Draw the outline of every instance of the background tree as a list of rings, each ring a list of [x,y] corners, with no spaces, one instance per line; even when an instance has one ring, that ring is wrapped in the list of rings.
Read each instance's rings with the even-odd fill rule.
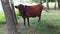
[[[56,4],[57,0],[55,0],[55,7],[54,7],[56,11]]]
[[[46,5],[48,10],[49,8],[49,3],[48,5],[49,1],[47,0],[46,0]]]
[[[40,3],[40,0],[30,0],[33,2]]]
[[[60,0],[58,0],[58,7],[60,10]]]
[[[57,0],[37,0],[31,0],[34,2],[38,2],[39,4],[39,1],[40,1],[41,4],[41,1],[47,2],[46,3],[47,9],[49,9],[49,2],[55,2],[55,4],[54,8],[56,9],[56,4]],[[59,7],[59,3],[58,1],[58,5]],[[59,1],[60,1],[60,0],[59,0]]]

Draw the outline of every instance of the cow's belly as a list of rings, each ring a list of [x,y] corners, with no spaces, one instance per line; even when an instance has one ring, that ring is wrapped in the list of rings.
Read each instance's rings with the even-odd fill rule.
[[[26,17],[36,17],[40,15],[40,13],[39,12],[33,13],[34,12],[30,13],[26,13]]]

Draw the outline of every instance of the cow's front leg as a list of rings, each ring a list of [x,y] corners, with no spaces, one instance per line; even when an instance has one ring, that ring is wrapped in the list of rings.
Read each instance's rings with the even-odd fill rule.
[[[27,19],[28,25],[29,27],[30,25],[29,20],[29,16]]]
[[[26,24],[26,19],[27,18],[23,17],[24,21],[24,27]]]
[[[37,17],[39,18],[38,22],[39,22],[41,18],[41,15]]]

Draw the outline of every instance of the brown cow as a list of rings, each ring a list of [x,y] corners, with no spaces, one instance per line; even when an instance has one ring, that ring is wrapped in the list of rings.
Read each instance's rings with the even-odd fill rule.
[[[25,19],[27,18],[28,25],[30,25],[29,22],[29,17],[37,17],[35,16],[39,17],[38,23],[40,21],[41,15],[43,9],[43,5],[41,4],[30,6],[25,5],[21,4],[17,6],[14,7],[18,9],[19,9],[20,15],[21,16],[23,17],[24,21],[24,26],[26,24]]]

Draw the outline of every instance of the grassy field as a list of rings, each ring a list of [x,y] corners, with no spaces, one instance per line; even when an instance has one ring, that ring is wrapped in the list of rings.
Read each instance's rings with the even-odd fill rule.
[[[60,34],[60,10],[49,10],[49,12],[45,12],[44,9],[41,16],[41,18],[40,22],[37,22],[38,20],[37,16],[36,18],[30,18],[30,26],[21,26],[23,25],[23,21],[21,17],[20,18],[19,13],[17,9],[16,10],[16,14],[19,25],[20,29],[19,28],[19,32],[21,32],[21,34]],[[7,33],[7,29],[5,16],[3,11],[1,9],[0,11],[0,34],[6,34]],[[52,6],[51,4],[50,8],[54,7]]]
[[[37,22],[38,20],[37,16],[36,18],[30,18],[30,22],[31,26],[30,27],[26,26],[24,26],[22,27],[24,28],[20,27],[21,23],[21,17],[18,17],[18,23],[20,24],[19,27],[23,30],[19,30],[22,32],[22,34],[26,34],[25,33],[28,34],[60,34],[60,10],[49,10],[49,12],[47,12],[43,11],[42,14],[40,22]],[[0,25],[0,34],[4,34],[7,33],[7,28],[5,23],[4,25]],[[17,11],[17,13],[18,13],[18,12]],[[18,16],[18,15],[17,14],[17,16]],[[23,21],[22,20],[22,22],[23,22]],[[23,24],[22,23],[22,25],[23,25]],[[52,25],[52,26],[51,27],[51,25]],[[24,32],[24,33],[23,33],[23,32]]]
[[[39,23],[37,22],[38,18],[31,18],[30,21],[31,26],[26,28],[25,30],[28,31],[30,32],[27,34],[31,34],[29,33],[33,34],[34,33],[35,34],[35,33],[33,32],[39,32],[37,33],[36,34],[39,34],[60,34],[60,15],[59,17],[60,13],[60,12],[55,10],[55,13],[54,10],[50,10],[52,11],[48,13],[47,12],[43,12],[41,17],[41,21]],[[29,31],[29,30],[30,30],[31,31]]]

